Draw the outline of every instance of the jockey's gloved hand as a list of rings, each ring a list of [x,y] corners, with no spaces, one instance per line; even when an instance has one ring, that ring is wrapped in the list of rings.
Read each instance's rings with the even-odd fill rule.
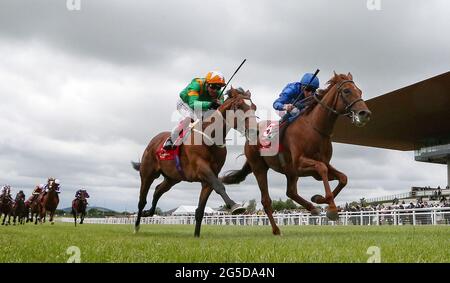
[[[210,105],[209,109],[213,109],[215,110],[220,107],[221,104],[216,101],[212,101]]]

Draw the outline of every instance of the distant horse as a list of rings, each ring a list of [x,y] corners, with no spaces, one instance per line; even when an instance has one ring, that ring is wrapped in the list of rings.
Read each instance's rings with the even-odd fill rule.
[[[320,204],[328,203],[327,217],[332,220],[338,220],[338,214],[334,199],[347,183],[347,176],[332,167],[329,162],[332,156],[332,147],[331,136],[337,118],[342,115],[347,116],[358,126],[363,126],[369,121],[371,114],[362,98],[362,92],[353,81],[352,75],[348,73],[347,75],[334,73],[333,77],[328,81],[329,86],[321,93],[321,97],[313,96],[315,102],[304,115],[295,120],[286,130],[280,141],[280,145],[286,150],[273,156],[261,156],[259,145],[245,145],[245,154],[247,159],[241,170],[234,170],[221,178],[224,184],[236,184],[242,182],[249,174],[253,172],[257,180],[261,193],[263,206],[271,224],[273,234],[279,235],[280,231],[275,222],[272,214],[271,199],[268,192],[267,173],[269,168],[285,175],[287,179],[287,196],[306,208],[315,216],[321,212],[310,202],[299,196],[297,190],[298,177],[311,176],[318,180],[322,180],[325,190],[325,197],[318,195],[312,196],[311,201]],[[260,136],[268,126],[269,121],[261,121],[259,125]],[[340,184],[331,192],[329,181],[338,179]]]
[[[256,128],[256,117],[254,113],[256,106],[251,102],[251,93],[240,88],[232,88],[225,93],[228,97],[224,102],[212,115],[215,121],[225,121],[219,131],[223,134],[221,144],[214,144],[207,145],[201,137],[206,136],[208,141],[213,139],[204,132],[212,123],[203,122],[203,131],[194,132],[189,136],[191,143],[180,144],[180,162],[184,174],[180,173],[174,160],[159,160],[156,153],[170,134],[169,132],[161,132],[151,140],[143,154],[141,163],[133,163],[133,167],[140,172],[141,182],[137,219],[135,225],[135,232],[139,231],[141,216],[154,216],[157,203],[161,196],[176,184],[182,181],[195,182],[201,182],[202,188],[199,199],[198,207],[195,214],[196,223],[194,236],[199,237],[205,206],[210,194],[213,190],[220,195],[230,210],[241,213],[244,208],[229,198],[222,183],[217,177],[224,164],[227,152],[225,145],[225,138],[229,130],[233,128],[241,132],[248,138],[252,133],[248,126],[252,123]],[[165,176],[163,182],[156,186],[150,211],[144,215],[143,210],[146,204],[146,200],[149,189],[154,180],[161,175]],[[235,114],[232,118],[230,113],[236,113],[236,109],[242,111],[247,115],[241,116]],[[195,145],[194,141],[203,141],[201,145]],[[254,135],[256,140],[256,129],[254,129]],[[216,131],[215,136],[220,135]]]
[[[36,224],[38,223],[40,211],[39,204],[39,196],[31,196],[25,203],[25,205],[27,212],[28,217],[27,222],[33,222]]]
[[[35,224],[37,224],[38,218],[40,212],[39,207],[39,203],[38,201],[40,193],[42,193],[42,189],[40,186],[36,186],[31,195],[25,203],[25,207],[27,218],[27,223],[30,222],[34,222],[33,218],[35,218]]]
[[[25,195],[22,190],[16,195],[15,199],[14,204],[12,208],[13,221],[13,225],[16,225],[16,221],[18,217],[18,220],[19,224],[25,224],[25,221],[28,215],[27,212],[24,200],[25,200]]]
[[[57,186],[57,184],[55,184],[55,179],[53,178],[49,178],[48,181],[46,188],[48,189],[48,192],[44,192],[40,194],[38,199],[39,215],[39,220],[41,223],[45,222],[45,218],[48,211],[50,213],[50,217],[49,221],[52,225],[54,224],[53,219],[56,209],[59,203],[59,198],[57,190],[56,192]]]
[[[72,202],[72,212],[71,212],[74,218],[75,227],[77,223],[77,215],[80,214],[80,224],[83,224],[84,219],[86,214],[87,202],[87,198],[89,198],[89,195],[86,190],[80,190],[79,193],[79,197],[75,198]]]
[[[6,217],[8,220],[6,223],[6,225],[9,225],[10,223],[11,214],[12,210],[13,202],[9,196],[10,195],[2,195],[0,198],[0,218],[3,213],[4,217],[1,225],[5,225]]]

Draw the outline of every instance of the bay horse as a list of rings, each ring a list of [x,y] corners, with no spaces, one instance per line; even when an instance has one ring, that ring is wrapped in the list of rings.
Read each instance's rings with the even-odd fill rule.
[[[13,221],[13,225],[16,225],[16,221],[18,217],[18,223],[21,224],[25,224],[25,221],[28,215],[27,212],[25,204],[25,195],[23,191],[19,191],[16,195],[13,207],[12,208]]]
[[[0,218],[3,213],[4,217],[1,225],[5,225],[6,218],[7,219],[8,217],[8,221],[6,223],[6,225],[9,225],[11,223],[10,221],[13,203],[13,202],[9,195],[5,194],[1,196],[0,197]]]
[[[139,231],[141,216],[154,216],[158,199],[176,184],[182,181],[193,182],[200,182],[202,187],[195,215],[196,222],[194,236],[199,237],[205,206],[210,194],[213,190],[221,196],[227,207],[233,213],[240,213],[246,209],[234,202],[228,195],[223,184],[219,179],[218,175],[224,164],[227,153],[225,145],[225,137],[231,128],[238,130],[248,138],[253,136],[256,141],[256,117],[254,113],[256,106],[251,102],[251,93],[240,88],[232,88],[225,93],[228,97],[211,116],[211,122],[207,121],[202,123],[202,131],[195,131],[188,137],[190,142],[179,145],[179,156],[183,174],[176,169],[176,164],[174,160],[159,160],[156,153],[171,133],[163,132],[155,136],[149,143],[143,154],[141,163],[132,162],[134,168],[140,172],[141,182],[138,210],[138,214],[135,224],[135,233]],[[157,186],[153,195],[151,210],[143,212],[148,192],[151,185],[161,174],[165,179]],[[211,125],[214,118],[214,123],[219,121],[221,127],[214,131],[215,137],[220,136],[221,141],[207,145],[206,140],[212,140],[212,134],[208,137],[205,130]],[[246,115],[232,115],[236,113],[243,113],[236,110],[242,110]],[[194,142],[201,140],[200,145]],[[253,124],[253,130],[249,126]]]
[[[49,221],[52,225],[54,224],[53,219],[56,209],[59,203],[59,198],[57,190],[56,192],[57,186],[57,185],[54,178],[49,178],[48,181],[46,188],[48,189],[48,192],[42,192],[39,196],[38,200],[39,216],[39,220],[41,223],[45,222],[45,218],[48,211],[50,213],[50,217]]]
[[[27,201],[25,201],[25,205],[27,217],[28,217],[26,222],[33,222],[33,218],[36,218],[35,223],[36,224],[37,224],[39,213],[39,205],[38,200],[39,196],[42,192],[42,187],[38,184],[34,189],[32,193],[29,197]]]
[[[83,223],[86,213],[87,203],[87,198],[89,198],[90,197],[86,190],[80,190],[79,193],[78,197],[75,198],[72,202],[72,210],[71,212],[74,218],[75,227],[77,223],[77,215],[80,214],[80,224],[84,224]]]
[[[28,200],[25,202],[26,210],[27,208],[27,213],[29,216],[27,220],[27,222],[33,222],[33,220],[36,225],[38,222],[40,212],[39,203],[39,195],[37,196],[30,196]]]
[[[297,191],[297,182],[299,177],[310,176],[322,181],[325,189],[325,197],[318,195],[312,196],[311,201],[320,204],[328,204],[326,216],[331,220],[338,220],[338,213],[334,199],[347,183],[347,176],[330,165],[330,160],[332,156],[332,147],[331,136],[337,118],[342,115],[347,116],[358,126],[363,126],[369,121],[371,113],[362,98],[362,91],[356,86],[350,73],[346,74],[335,74],[328,82],[328,87],[321,92],[321,98],[315,94],[313,97],[315,101],[303,115],[295,120],[286,129],[279,143],[285,151],[271,156],[263,156],[260,152],[260,144],[263,133],[271,121],[262,121],[258,124],[259,132],[258,145],[250,145],[246,143],[244,149],[247,160],[241,169],[232,171],[224,175],[221,179],[224,184],[236,184],[242,182],[250,173],[254,172],[261,194],[261,201],[272,227],[273,235],[280,235],[280,231],[275,222],[272,213],[271,200],[268,190],[267,173],[269,168],[286,176],[287,182],[286,195],[315,215],[320,214],[320,210],[311,203],[300,196]],[[338,179],[338,186],[331,192],[329,181]]]

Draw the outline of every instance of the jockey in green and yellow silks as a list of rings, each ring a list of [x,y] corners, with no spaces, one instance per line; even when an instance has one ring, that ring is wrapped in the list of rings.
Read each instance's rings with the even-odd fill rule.
[[[178,126],[173,129],[171,135],[165,143],[163,147],[166,150],[174,148],[174,143],[177,139],[181,131],[187,127],[192,120],[200,119],[204,112],[213,109],[217,109],[224,101],[221,90],[225,85],[225,78],[220,72],[212,71],[207,73],[206,78],[194,78],[190,83],[180,94],[180,99],[177,103],[177,109],[183,117],[183,119]]]

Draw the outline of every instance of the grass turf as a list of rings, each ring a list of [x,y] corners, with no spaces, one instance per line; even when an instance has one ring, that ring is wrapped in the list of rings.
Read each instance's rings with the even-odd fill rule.
[[[52,226],[47,223],[39,226],[32,225],[0,227],[0,262],[66,262],[73,254],[66,251],[71,246],[79,247],[81,262],[238,262],[280,262],[309,262],[366,262],[370,256],[367,251],[370,246],[379,246],[381,262],[450,262],[450,226],[280,226],[283,236],[272,236],[270,226],[221,226],[203,225],[200,238],[193,238],[194,225],[141,225],[141,231],[137,234],[133,234],[133,225],[107,225],[83,224],[76,227],[67,223],[57,223]]]

